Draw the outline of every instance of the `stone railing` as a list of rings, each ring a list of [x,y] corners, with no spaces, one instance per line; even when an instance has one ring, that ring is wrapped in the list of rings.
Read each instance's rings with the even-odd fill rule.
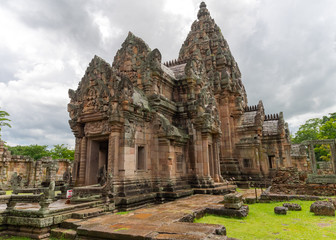
[[[105,203],[107,205],[111,205],[112,208],[115,202],[111,199],[114,199],[113,191],[113,180],[111,175],[108,175],[108,176],[104,185],[95,185],[79,187],[75,187],[73,190],[73,195],[71,199],[71,203],[87,202],[94,201],[98,199],[102,199]]]
[[[41,190],[43,192],[42,194],[24,195],[18,195],[14,194],[10,195],[4,195],[0,196],[0,203],[5,204],[7,205],[6,212],[10,212],[14,210],[17,203],[38,203],[40,206],[38,213],[43,215],[49,212],[49,206],[53,201],[55,197],[55,187],[54,182],[52,182],[49,187]]]

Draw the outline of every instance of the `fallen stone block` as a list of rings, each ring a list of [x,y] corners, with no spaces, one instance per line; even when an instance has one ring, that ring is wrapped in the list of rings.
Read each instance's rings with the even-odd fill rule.
[[[274,213],[280,215],[286,215],[287,214],[287,210],[289,210],[285,207],[277,206],[279,207],[275,207],[274,209]]]
[[[326,201],[316,201],[318,202],[314,202],[310,207],[310,212],[312,212],[316,215],[325,216],[335,216],[335,208],[332,202]]]
[[[284,202],[283,207],[285,207],[290,211],[301,211],[302,209],[300,205],[295,203],[285,203]]]

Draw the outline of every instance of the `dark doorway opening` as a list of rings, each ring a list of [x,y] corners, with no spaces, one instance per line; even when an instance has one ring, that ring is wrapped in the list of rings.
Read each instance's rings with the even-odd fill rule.
[[[273,160],[275,156],[268,156],[269,166],[270,169],[274,168],[273,167]]]
[[[102,171],[107,172],[108,166],[108,140],[91,140],[90,143],[90,147],[88,153],[88,165],[86,173],[87,173],[86,182],[87,185],[93,184],[97,184],[98,183],[98,179]]]

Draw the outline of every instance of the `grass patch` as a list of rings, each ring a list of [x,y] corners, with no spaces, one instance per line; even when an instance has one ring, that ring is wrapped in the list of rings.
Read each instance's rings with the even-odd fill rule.
[[[302,240],[319,239],[332,240],[336,239],[336,217],[320,216],[314,216],[314,213],[309,212],[310,206],[314,201],[291,201],[294,203],[299,203],[302,207],[302,211],[288,211],[286,215],[276,215],[274,212],[274,207],[282,205],[282,202],[272,203],[261,203],[249,205],[250,210],[249,214],[246,218],[240,219],[207,215],[199,219],[194,221],[200,223],[221,224],[227,228],[227,236],[245,240],[267,240],[274,240],[278,239],[285,240]]]
[[[117,232],[123,230],[128,230],[130,228],[118,228],[120,229],[115,229],[114,232]]]
[[[115,213],[115,214],[120,215],[122,215],[130,213],[129,211],[123,211],[119,212]]]
[[[1,235],[0,240],[31,240],[31,238],[24,237],[10,236],[12,237],[8,236],[2,236]]]

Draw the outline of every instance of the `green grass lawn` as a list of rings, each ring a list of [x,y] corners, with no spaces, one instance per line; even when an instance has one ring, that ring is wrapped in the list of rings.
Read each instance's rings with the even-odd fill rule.
[[[250,212],[248,216],[242,219],[222,217],[211,215],[204,216],[203,218],[197,219],[194,221],[201,223],[220,224],[226,227],[228,236],[237,238],[243,240],[263,240],[261,239],[268,240],[312,240],[326,239],[335,240],[336,238],[336,217],[316,216],[308,210],[313,201],[291,201],[294,203],[299,203],[302,207],[302,211],[288,211],[286,215],[276,215],[274,212],[274,207],[283,205],[279,202],[275,203],[261,203],[249,205]]]

